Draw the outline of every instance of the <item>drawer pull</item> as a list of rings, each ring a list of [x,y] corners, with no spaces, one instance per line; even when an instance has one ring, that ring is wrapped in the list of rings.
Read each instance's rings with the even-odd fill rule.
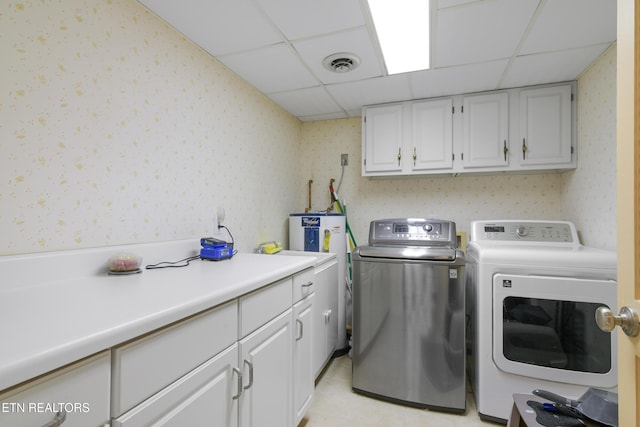
[[[330,309],[324,312],[325,323],[329,323],[331,318],[332,310]]]
[[[310,281],[305,284],[300,285],[303,287],[303,288],[312,286],[314,284],[312,283],[314,282]]]
[[[299,341],[303,336],[303,323],[301,320],[297,319],[296,318],[296,322],[299,326],[299,335],[300,336],[296,337],[296,341]]]
[[[232,367],[233,373],[236,373],[238,377],[237,381],[237,385],[238,393],[231,398],[234,400],[236,400],[241,396],[243,389],[242,375],[239,369],[234,367],[233,369]]]
[[[244,386],[244,390],[246,390],[250,388],[253,384],[253,367],[252,363],[248,361],[245,358],[244,363],[244,364],[249,366],[249,381],[248,385]]]
[[[57,412],[52,420],[43,425],[42,427],[57,427],[61,425],[65,422],[66,418],[66,411],[62,410],[58,412]]]

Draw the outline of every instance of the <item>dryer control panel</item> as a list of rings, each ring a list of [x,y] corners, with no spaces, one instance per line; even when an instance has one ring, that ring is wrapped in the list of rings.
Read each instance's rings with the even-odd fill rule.
[[[471,240],[516,242],[561,244],[569,246],[580,246],[578,235],[573,223],[565,221],[537,221],[504,220],[500,221],[472,221]]]

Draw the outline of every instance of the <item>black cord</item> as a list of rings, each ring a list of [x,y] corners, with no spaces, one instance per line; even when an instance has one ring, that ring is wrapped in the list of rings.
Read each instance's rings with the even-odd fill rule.
[[[220,224],[219,223],[218,228],[224,228],[227,232],[231,238],[231,243],[233,247],[234,244],[234,238],[230,231],[226,226]],[[238,251],[234,249],[231,256],[234,256]]]
[[[219,223],[218,228],[224,228],[227,232],[231,238],[231,243],[234,244],[234,240],[233,236],[230,231],[226,226],[220,224]]]
[[[149,269],[172,268],[177,268],[184,267],[188,266],[191,261],[198,259],[200,259],[200,255],[190,257],[177,261],[166,261],[155,264],[148,265],[144,268]],[[178,264],[182,262],[184,264]]]
[[[200,254],[177,261],[166,261],[155,264],[147,265],[144,267],[147,269],[175,268],[185,267],[189,265],[192,260],[201,259]],[[233,236],[230,231],[226,226],[222,225],[218,225],[218,228],[224,228],[227,232],[231,238],[231,244],[234,245],[234,240]],[[232,256],[236,254],[237,250],[232,251]],[[182,262],[184,264],[178,264]]]

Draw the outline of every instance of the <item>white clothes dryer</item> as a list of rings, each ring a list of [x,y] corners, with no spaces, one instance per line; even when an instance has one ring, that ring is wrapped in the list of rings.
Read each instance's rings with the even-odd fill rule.
[[[510,416],[514,393],[530,393],[535,389],[546,389],[568,397],[577,398],[590,387],[617,391],[617,333],[602,332],[595,323],[595,310],[604,305],[617,312],[616,252],[581,246],[574,224],[569,222],[520,220],[472,221],[466,261],[469,373],[479,415],[482,419],[504,423]]]

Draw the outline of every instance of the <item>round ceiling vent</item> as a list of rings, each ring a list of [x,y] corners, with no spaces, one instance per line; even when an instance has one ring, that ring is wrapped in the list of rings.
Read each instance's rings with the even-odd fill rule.
[[[359,58],[356,55],[348,53],[337,53],[324,58],[323,63],[324,67],[333,72],[340,73],[344,73],[349,72],[353,70],[359,66],[360,62]]]

